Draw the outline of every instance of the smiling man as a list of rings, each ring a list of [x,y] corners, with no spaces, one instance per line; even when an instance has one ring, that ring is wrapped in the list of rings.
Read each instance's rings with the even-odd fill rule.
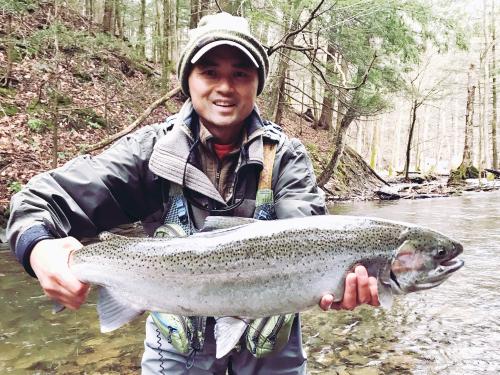
[[[37,277],[47,296],[72,309],[78,309],[87,297],[89,287],[77,280],[68,268],[67,260],[71,251],[82,246],[77,238],[93,236],[117,225],[141,220],[147,234],[159,236],[189,235],[201,228],[207,215],[228,215],[270,220],[283,218],[326,214],[324,198],[316,183],[311,163],[300,141],[288,138],[278,126],[261,118],[255,104],[256,98],[263,90],[269,67],[266,51],[250,33],[247,20],[221,13],[204,17],[192,32],[178,64],[178,75],[184,93],[189,97],[178,114],[169,117],[164,123],[148,126],[122,139],[100,155],[78,157],[60,168],[36,176],[12,199],[8,233],[11,247],[28,273]],[[236,348],[221,358],[216,358],[213,317],[188,317],[152,312],[147,320],[142,370],[144,374],[249,374],[306,374],[306,359],[302,348],[299,317],[294,314],[259,319],[251,323]],[[318,302],[322,309],[351,309],[362,303],[378,305],[376,279],[369,278],[364,267],[358,267],[346,278],[346,287],[342,303],[332,303],[334,297],[328,294]]]

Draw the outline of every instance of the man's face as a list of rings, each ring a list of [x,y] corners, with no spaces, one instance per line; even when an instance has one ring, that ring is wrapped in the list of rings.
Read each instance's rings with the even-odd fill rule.
[[[255,103],[258,85],[258,73],[256,68],[244,53],[237,48],[225,45],[221,45],[210,50],[193,66],[188,79],[190,93],[193,106],[204,126],[213,134],[217,143],[231,143],[236,141],[244,124],[244,121],[252,111]]]

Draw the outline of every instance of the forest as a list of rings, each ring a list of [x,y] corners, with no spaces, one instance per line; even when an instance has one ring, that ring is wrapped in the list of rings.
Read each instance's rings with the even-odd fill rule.
[[[261,113],[305,144],[314,162],[318,184],[333,199],[378,197],[374,192],[391,181],[418,182],[449,176],[438,188],[440,194],[461,189],[467,179],[476,178],[481,186],[500,176],[498,161],[497,115],[496,0],[469,1],[385,0],[360,1],[352,0],[237,1],[175,0],[100,0],[70,1],[0,0],[0,211],[7,216],[9,198],[35,174],[58,166],[82,153],[97,152],[115,140],[140,126],[160,121],[177,110],[184,99],[179,91],[175,73],[180,50],[188,39],[188,33],[204,15],[222,11],[248,18],[255,35],[261,40],[271,61],[270,75],[264,92],[258,100]]]

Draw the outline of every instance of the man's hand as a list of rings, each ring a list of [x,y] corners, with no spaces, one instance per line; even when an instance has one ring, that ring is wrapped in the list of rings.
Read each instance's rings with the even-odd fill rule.
[[[341,302],[333,302],[334,298],[332,294],[324,295],[319,304],[322,309],[326,311],[330,309],[340,310],[343,309],[351,310],[362,304],[368,304],[374,306],[379,306],[377,281],[375,277],[369,277],[366,268],[363,266],[357,266],[354,272],[348,274],[346,278],[344,296]]]
[[[62,304],[68,308],[74,310],[78,309],[86,300],[89,290],[90,285],[82,283],[71,273],[68,263],[71,251],[81,248],[82,244],[73,237],[65,237],[67,238],[42,240],[35,245],[30,256],[30,263],[46,295],[50,298]]]

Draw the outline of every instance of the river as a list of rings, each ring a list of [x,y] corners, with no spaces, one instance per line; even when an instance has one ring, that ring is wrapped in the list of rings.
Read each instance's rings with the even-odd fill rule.
[[[500,374],[500,262],[500,192],[471,193],[458,197],[412,201],[351,203],[334,205],[332,212],[340,214],[373,216],[421,224],[440,231],[463,243],[465,266],[438,288],[397,298],[392,308],[386,311],[380,308],[362,307],[352,312],[322,312],[317,309],[303,313],[304,343],[309,359],[309,374],[340,375],[423,374]],[[56,315],[51,314],[51,306],[34,280],[24,274],[7,249],[0,252],[0,373],[16,374],[33,373],[111,373],[118,374],[137,373],[139,369],[143,335],[143,320],[139,320],[110,334],[100,334],[95,309],[95,294],[91,295],[91,302],[77,312],[66,311]]]

